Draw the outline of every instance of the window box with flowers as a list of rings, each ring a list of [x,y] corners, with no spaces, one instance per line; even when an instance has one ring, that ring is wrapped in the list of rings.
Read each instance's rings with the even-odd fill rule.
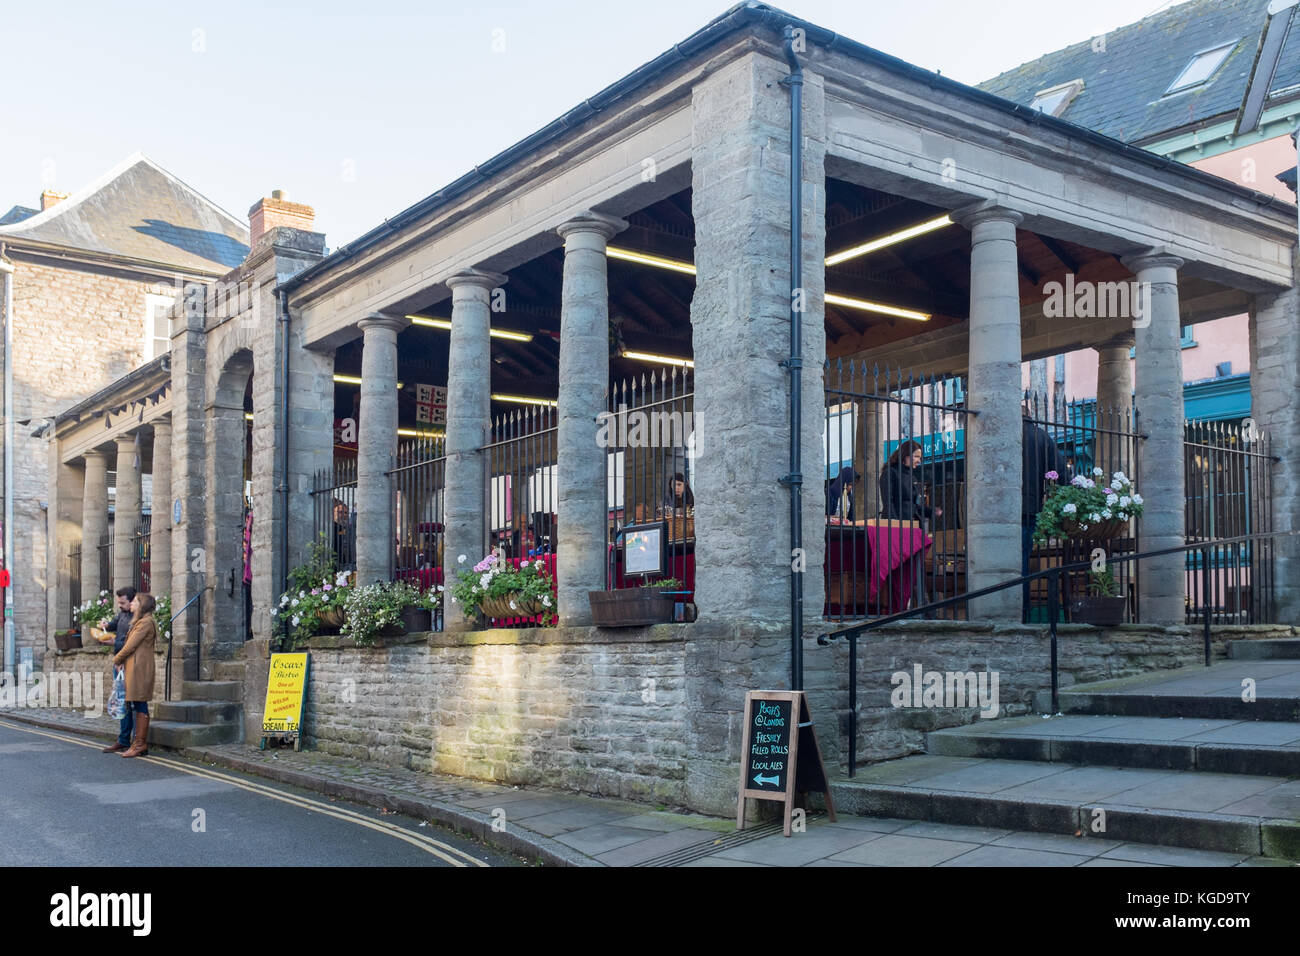
[[[422,592],[408,582],[398,581],[355,587],[349,591],[345,606],[345,621],[341,630],[343,636],[351,638],[357,646],[375,646],[376,637],[393,637],[412,632],[426,631],[431,628],[432,616],[438,605],[439,598],[436,587]]]
[[[651,582],[635,587],[589,592],[589,600],[594,624],[599,627],[620,627],[645,626],[674,622],[676,605],[688,600],[689,592],[684,591],[682,583],[673,577]]]
[[[302,581],[298,568],[290,576],[297,583],[281,596],[276,616],[277,626],[283,628],[288,637],[288,646],[297,646],[316,634],[338,633],[345,624],[345,608],[348,596],[352,590],[349,571],[335,571],[310,583]]]
[[[480,616],[501,620],[536,618],[545,626],[553,626],[556,620],[553,577],[544,570],[543,560],[523,561],[516,568],[498,553],[490,553],[471,569],[458,572],[457,579],[451,586],[451,600],[460,605],[466,617]]]

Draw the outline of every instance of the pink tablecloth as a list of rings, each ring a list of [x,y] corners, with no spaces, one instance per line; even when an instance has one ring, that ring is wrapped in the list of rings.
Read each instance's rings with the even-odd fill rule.
[[[933,540],[919,528],[876,526],[867,528],[870,554],[869,601],[875,603],[879,601],[882,588],[888,588],[882,609],[887,613],[896,613],[906,609],[912,592],[920,556],[931,544]]]
[[[826,614],[892,613],[906,609],[916,578],[920,557],[933,540],[919,528],[877,524],[843,525],[831,518],[827,530],[826,571]],[[866,593],[848,583],[859,573],[866,578]]]

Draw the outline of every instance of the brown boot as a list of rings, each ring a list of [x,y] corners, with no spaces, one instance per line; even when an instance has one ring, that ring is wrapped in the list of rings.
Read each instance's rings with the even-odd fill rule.
[[[102,753],[112,753],[128,749],[129,745],[125,745],[115,740],[112,745],[106,747],[101,750]]]
[[[135,714],[135,734],[131,747],[119,755],[124,758],[130,758],[148,755],[147,742],[147,735],[150,719],[148,715]]]

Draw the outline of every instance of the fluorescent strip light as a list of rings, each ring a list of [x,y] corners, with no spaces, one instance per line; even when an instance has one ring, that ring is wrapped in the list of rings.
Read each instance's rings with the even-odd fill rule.
[[[657,364],[662,364],[690,368],[694,368],[695,363],[691,360],[682,358],[634,351],[624,351],[620,354],[625,358]]]
[[[927,321],[931,318],[929,314],[835,294],[827,293],[825,297],[825,303],[919,321]]]
[[[246,421],[253,421],[253,414],[250,412],[246,412],[244,416]]]
[[[333,381],[340,384],[347,384],[361,386],[362,380],[360,376],[340,374],[333,374]],[[405,383],[399,381],[396,388],[401,389]]]
[[[948,215],[943,216],[842,251],[826,257],[825,266],[833,266],[853,258],[859,257],[953,224],[953,219]]]
[[[609,258],[657,267],[690,275],[696,275],[696,268],[692,263],[634,251],[612,246],[607,246],[606,253]]]
[[[396,433],[400,437],[429,438],[436,438],[445,437],[445,432],[440,430],[420,430],[408,428],[399,428]]]
[[[413,324],[445,330],[451,330],[451,322],[447,319],[414,315],[407,315]],[[490,337],[521,342],[530,342],[534,339],[532,334],[492,328],[490,332]]]
[[[558,403],[554,400],[541,399],[533,397],[503,394],[497,393],[492,393],[490,397],[496,401],[518,403],[523,404],[556,407]]]

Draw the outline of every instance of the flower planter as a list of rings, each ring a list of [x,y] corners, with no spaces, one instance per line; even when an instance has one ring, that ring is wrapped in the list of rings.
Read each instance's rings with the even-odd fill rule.
[[[402,620],[407,633],[418,633],[432,630],[432,614],[431,610],[409,606],[402,611]]]
[[[517,593],[513,593],[494,598],[484,598],[481,605],[481,611],[486,617],[502,619],[511,618],[524,618],[540,615],[545,609],[539,600],[533,599],[526,599]],[[511,607],[512,601],[515,606]]]
[[[82,647],[82,636],[79,630],[69,630],[67,631],[59,631],[53,632],[57,650],[70,650]]]
[[[1061,527],[1066,537],[1077,540],[1088,541],[1105,541],[1119,536],[1127,530],[1128,521],[1116,518],[1112,518],[1097,524],[1090,524],[1087,530],[1083,530],[1080,523],[1075,520],[1062,520]]]
[[[619,627],[642,626],[672,622],[674,617],[674,606],[681,597],[680,593],[660,588],[642,588],[638,587],[605,591],[589,591],[589,599],[594,625],[601,627]]]
[[[1076,599],[1071,602],[1069,608],[1071,623],[1088,624],[1101,627],[1112,627],[1123,623],[1126,609],[1126,598],[1122,596],[1106,597],[1093,595]]]
[[[318,633],[327,634],[338,633],[347,619],[343,608],[330,608],[316,612],[319,624]]]

